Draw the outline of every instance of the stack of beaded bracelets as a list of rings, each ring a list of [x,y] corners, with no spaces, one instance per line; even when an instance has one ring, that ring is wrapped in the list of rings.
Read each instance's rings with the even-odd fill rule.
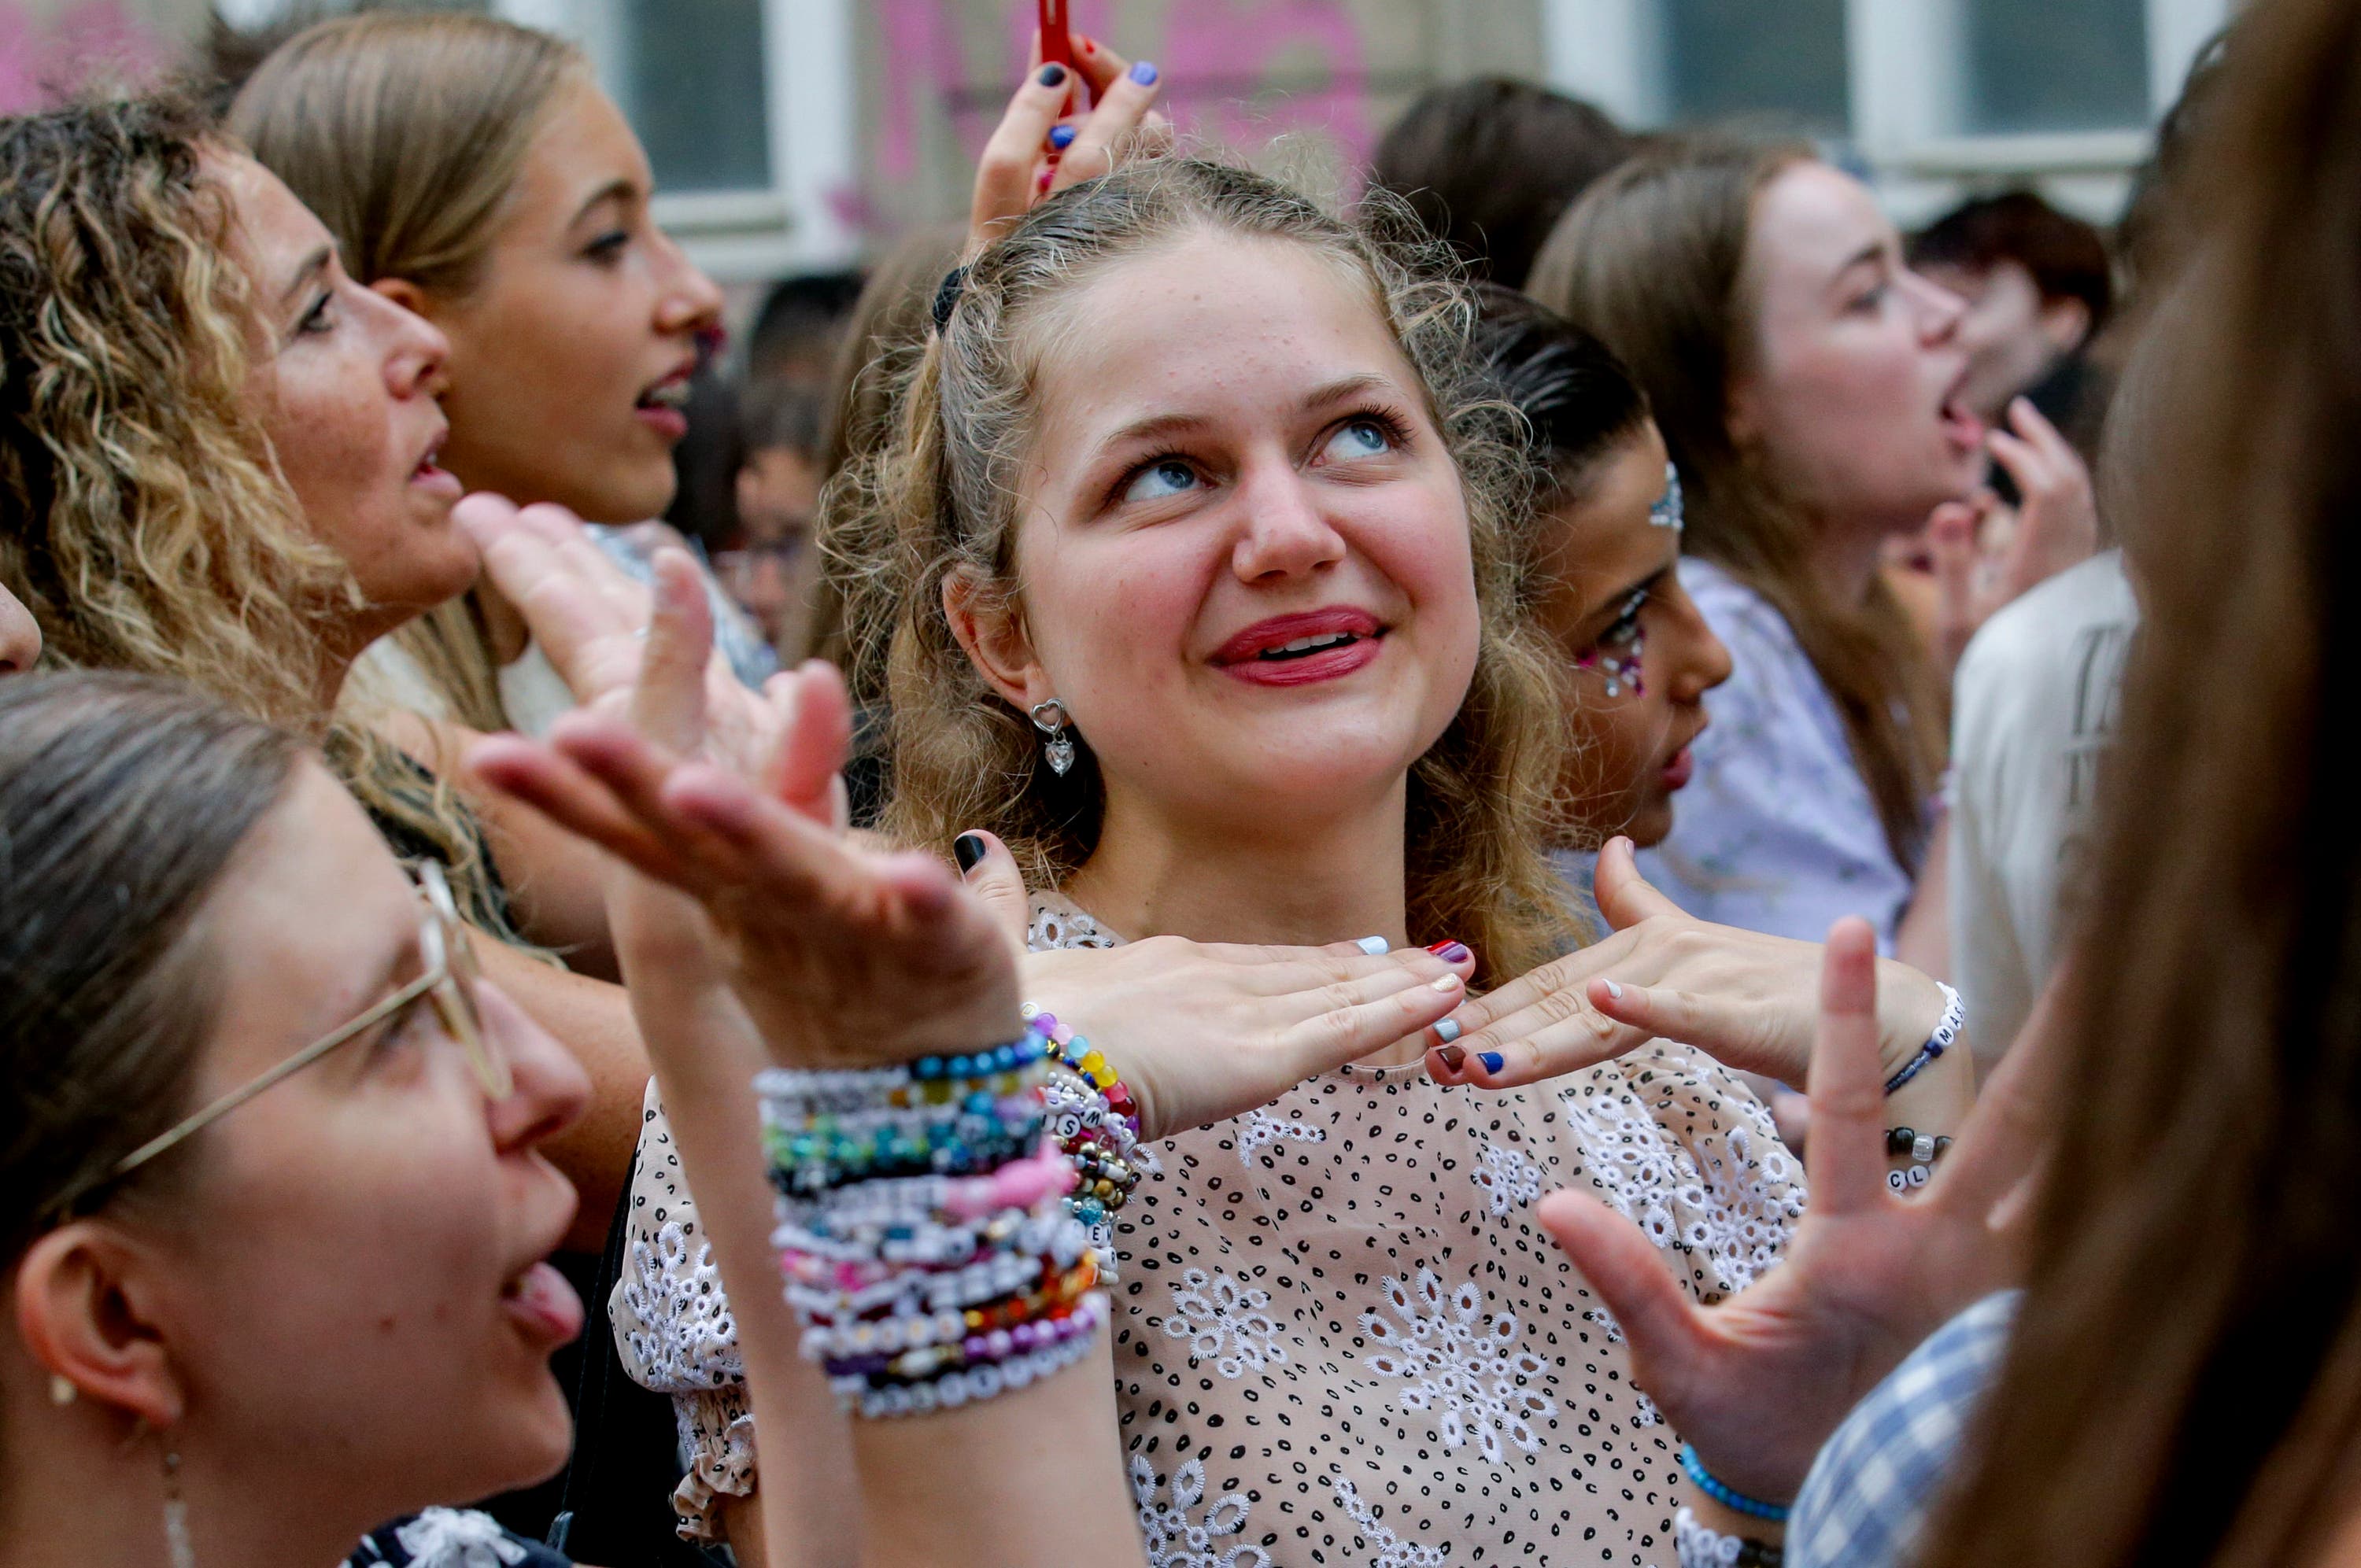
[[[1964,1007],[1959,992],[1938,981],[1937,985],[1946,998],[1946,1009],[1929,1038],[1905,1065],[1884,1083],[1884,1092],[1890,1095],[1909,1082],[1947,1051],[1954,1044],[1964,1023]]]
[[[1081,1358],[1109,1315],[1086,1229],[1068,1207],[1079,1178],[1064,1152],[1044,1137],[1054,1058],[1047,1036],[1036,1028],[1017,1042],[969,1056],[928,1058],[902,1067],[836,1071],[768,1070],[755,1080],[777,1201],[776,1246],[787,1299],[806,1319],[805,1354],[823,1364],[840,1399],[867,1417],[891,1416],[955,1407],[1022,1387]]]
[[[1104,1278],[1112,1283],[1117,1278],[1112,1216],[1123,1208],[1142,1178],[1137,1104],[1104,1057],[1051,1014],[1027,1003],[1021,1011],[1035,1032],[1049,1040],[1052,1064],[1046,1096],[1049,1133],[1073,1165],[1079,1181],[1068,1202],[1069,1211],[1086,1228]]]
[[[1677,1510],[1675,1521],[1676,1557],[1681,1568],[1782,1568],[1784,1549],[1748,1538],[1719,1533],[1698,1522],[1692,1509],[1685,1506]]]
[[[1906,1126],[1888,1129],[1885,1135],[1887,1154],[1891,1157],[1905,1157],[1913,1162],[1904,1169],[1888,1171],[1889,1187],[1897,1193],[1925,1186],[1931,1178],[1933,1165],[1952,1145],[1950,1137],[1923,1134]]]

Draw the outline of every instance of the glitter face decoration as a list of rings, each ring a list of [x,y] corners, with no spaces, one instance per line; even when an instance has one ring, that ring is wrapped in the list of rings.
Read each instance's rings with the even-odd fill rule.
[[[1675,465],[1668,460],[1665,468],[1666,488],[1663,497],[1650,506],[1648,520],[1651,525],[1669,529],[1676,533],[1682,532],[1685,525],[1681,483]]]
[[[1603,679],[1604,695],[1610,698],[1620,697],[1627,685],[1633,696],[1644,695],[1643,670],[1644,633],[1638,618],[1650,595],[1644,587],[1629,596],[1617,619],[1589,649],[1575,660],[1576,667],[1598,672]],[[1672,499],[1677,520],[1677,488]]]

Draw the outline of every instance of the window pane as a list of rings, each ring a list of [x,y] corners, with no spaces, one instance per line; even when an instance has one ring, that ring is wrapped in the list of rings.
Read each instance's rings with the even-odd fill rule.
[[[1991,133],[2084,130],[2142,126],[2149,117],[2144,0],[1972,0],[1967,10],[1967,129]]]
[[[623,8],[619,69],[619,98],[647,150],[660,189],[669,192],[766,189],[771,182],[761,0],[630,0]]]
[[[1776,118],[1817,132],[1841,133],[1849,124],[1844,0],[1783,0],[1774,6],[1759,0],[1662,0],[1667,107],[1674,121],[1740,116]]]

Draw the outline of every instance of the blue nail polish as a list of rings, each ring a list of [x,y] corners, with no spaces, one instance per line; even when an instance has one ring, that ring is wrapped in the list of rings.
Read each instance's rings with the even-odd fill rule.
[[[1390,950],[1390,945],[1383,936],[1370,936],[1358,939],[1356,944],[1364,953],[1372,956],[1383,956]]]
[[[1141,86],[1153,85],[1159,79],[1159,69],[1150,62],[1143,60],[1134,64],[1129,72],[1131,80]]]
[[[1065,67],[1053,62],[1043,66],[1038,75],[1038,80],[1044,87],[1056,87],[1065,83],[1067,77]]]
[[[1048,140],[1052,148],[1062,151],[1071,146],[1078,137],[1078,129],[1071,125],[1060,124],[1053,127],[1049,134]]]
[[[1462,1027],[1456,1021],[1447,1018],[1438,1023],[1433,1026],[1440,1043],[1447,1045],[1456,1041],[1463,1033]]]
[[[1479,1059],[1488,1072],[1497,1073],[1503,1069],[1504,1064],[1504,1056],[1499,1052],[1484,1052],[1479,1054]]]

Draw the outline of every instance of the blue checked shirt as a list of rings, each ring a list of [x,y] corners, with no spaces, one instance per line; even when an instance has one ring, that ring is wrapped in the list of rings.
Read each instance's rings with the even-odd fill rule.
[[[1956,1468],[1955,1456],[1967,1422],[1996,1371],[2007,1343],[2020,1293],[2008,1290],[1987,1297],[1960,1313],[1927,1340],[1857,1406],[1819,1453],[1794,1507],[1785,1541],[1785,1568],[1902,1568],[1912,1560],[1926,1520]]]

